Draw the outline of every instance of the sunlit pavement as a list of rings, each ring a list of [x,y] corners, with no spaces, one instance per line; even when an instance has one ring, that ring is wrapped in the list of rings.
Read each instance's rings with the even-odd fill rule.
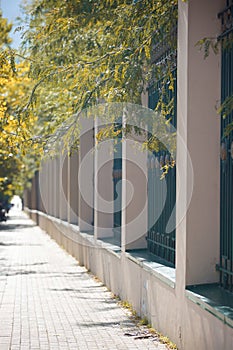
[[[12,209],[8,221],[0,224],[0,350],[11,349],[83,349],[107,349],[111,350],[118,349],[166,349],[166,346],[159,343],[156,337],[149,337],[146,330],[138,329],[133,321],[124,309],[122,309],[105,286],[88,274],[85,268],[79,266],[77,261],[63,250],[43,231],[30,220],[20,210]]]

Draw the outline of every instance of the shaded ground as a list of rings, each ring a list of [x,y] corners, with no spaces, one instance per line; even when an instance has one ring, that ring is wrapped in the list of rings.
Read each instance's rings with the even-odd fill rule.
[[[127,312],[112,298],[110,293],[103,284],[97,281],[88,274],[85,268],[78,265],[77,261],[65,252],[38,227],[21,212],[12,212],[11,216],[6,223],[0,223],[0,349],[26,349],[77,349],[86,350],[107,349],[111,350],[118,349],[166,349],[165,345],[160,344],[155,337],[151,337],[142,339],[141,335],[145,334],[137,328]]]

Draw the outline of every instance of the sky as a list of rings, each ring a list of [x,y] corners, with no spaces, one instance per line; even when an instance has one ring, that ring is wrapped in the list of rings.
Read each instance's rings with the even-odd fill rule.
[[[15,28],[19,27],[16,21],[16,18],[21,15],[20,7],[19,6],[21,2],[21,0],[0,0],[0,9],[1,8],[3,13],[3,17],[8,19],[8,21],[13,23],[13,28],[10,34],[10,36],[13,40],[13,42],[11,46],[14,48],[18,48],[19,45],[21,40],[20,37],[21,36],[20,32],[16,32],[14,33]]]

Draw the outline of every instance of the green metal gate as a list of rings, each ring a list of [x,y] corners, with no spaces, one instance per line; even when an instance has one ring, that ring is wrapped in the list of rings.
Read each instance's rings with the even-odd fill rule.
[[[171,169],[163,180],[161,180],[162,171],[160,167],[171,161],[171,154],[167,149],[159,152],[153,152],[148,158],[148,232],[147,239],[149,252],[156,256],[157,259],[162,259],[163,262],[171,266],[175,266],[175,238],[176,234],[175,227],[175,213],[174,211],[176,199],[176,171],[175,167]],[[166,103],[173,101],[173,113],[167,117],[171,120],[171,124],[176,128],[176,61],[174,61],[173,77],[174,81],[174,91],[172,91],[167,88],[163,97],[163,101]],[[161,90],[161,81],[158,81],[151,86],[148,91],[149,97],[148,107],[154,110],[160,98]],[[171,232],[167,232],[167,225],[171,217],[172,212],[173,214],[173,225],[174,229]]]
[[[233,292],[233,131],[229,129],[229,125],[233,122],[233,111],[228,108],[232,102],[229,101],[233,98],[233,13],[233,0],[228,0],[226,3],[226,9],[219,14],[222,26],[222,33],[220,37],[222,49],[221,76],[221,99],[223,106],[225,103],[225,108],[223,108],[223,115],[221,119],[221,167],[221,172],[220,215],[220,261],[218,266],[217,266],[220,272],[220,284],[223,288]],[[225,133],[228,128],[229,132]]]

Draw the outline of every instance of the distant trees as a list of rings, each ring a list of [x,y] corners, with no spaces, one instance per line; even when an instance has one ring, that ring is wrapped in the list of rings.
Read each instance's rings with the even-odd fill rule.
[[[1,91],[0,100],[0,189],[1,196],[10,196],[16,192],[21,193],[29,175],[33,171],[34,167],[35,154],[34,150],[40,148],[32,142],[32,135],[34,131],[33,127],[36,117],[29,112],[23,118],[22,109],[28,99],[32,86],[31,81],[28,77],[29,66],[28,63],[23,62],[15,64],[13,56],[9,47],[11,40],[9,36],[11,25],[7,23],[7,20],[2,17],[2,13],[0,11],[0,87]]]

